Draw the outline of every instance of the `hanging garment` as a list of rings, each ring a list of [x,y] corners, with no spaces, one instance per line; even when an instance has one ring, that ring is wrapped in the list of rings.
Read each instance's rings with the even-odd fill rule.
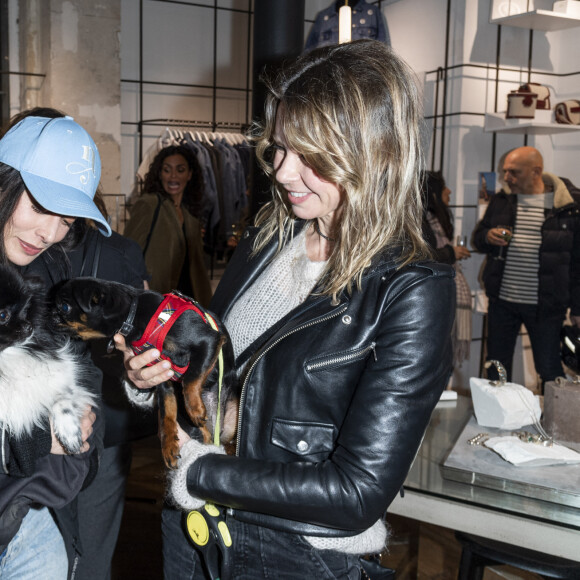
[[[363,39],[373,39],[384,42],[390,46],[390,37],[386,21],[382,13],[377,6],[368,3],[364,0],[359,0],[348,3],[352,8],[352,40]],[[341,1],[333,1],[330,6],[317,14],[306,42],[304,51],[309,51],[315,48],[339,43],[339,8],[345,3]]]

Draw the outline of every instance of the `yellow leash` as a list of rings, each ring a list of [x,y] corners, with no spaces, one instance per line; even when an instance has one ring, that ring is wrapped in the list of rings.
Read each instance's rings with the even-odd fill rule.
[[[220,426],[221,404],[221,392],[222,388],[224,367],[223,355],[223,351],[220,347],[220,351],[218,357],[218,401],[214,434],[214,445],[219,446],[220,442]],[[212,329],[218,332],[218,326],[210,315],[206,313],[206,316]]]
[[[191,539],[201,552],[212,580],[229,580],[231,572],[231,554],[229,549],[232,545],[232,540],[223,513],[223,509],[218,509],[214,504],[207,502],[202,509],[189,512],[186,519],[186,528]],[[223,381],[224,367],[223,351],[221,348],[218,357],[218,401],[214,433],[214,445],[220,446],[221,394]],[[206,311],[205,315],[212,329],[218,332],[217,324]]]

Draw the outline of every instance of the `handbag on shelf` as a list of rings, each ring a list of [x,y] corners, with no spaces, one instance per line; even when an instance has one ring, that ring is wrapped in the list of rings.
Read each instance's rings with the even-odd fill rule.
[[[525,426],[540,423],[541,411],[539,397],[534,395],[530,390],[523,386],[515,383],[507,382],[507,374],[502,364],[494,360],[485,362],[485,368],[495,365],[498,370],[499,380],[493,381],[482,378],[470,377],[470,388],[475,415],[477,423],[482,426],[504,429],[519,429]]]
[[[557,123],[573,125],[580,125],[580,100],[567,100],[557,104],[555,108],[555,119]]]
[[[537,110],[551,110],[550,97],[550,90],[547,86],[537,83],[532,83],[530,82],[520,86],[519,91],[527,93],[534,93],[538,95],[536,106]]]
[[[510,92],[507,96],[508,102],[506,116],[507,119],[533,119],[535,116],[536,106],[538,99],[538,94],[530,91],[523,91],[518,89],[518,90]]]
[[[544,410],[543,423],[545,431],[557,441],[580,443],[580,423],[578,419],[580,415],[580,376],[574,381],[559,377],[552,381],[546,382],[544,389]]]

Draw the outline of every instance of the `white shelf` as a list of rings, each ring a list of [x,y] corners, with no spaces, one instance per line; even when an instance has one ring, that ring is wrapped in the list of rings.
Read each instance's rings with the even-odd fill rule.
[[[546,10],[537,10],[529,12],[516,14],[491,20],[490,22],[494,24],[546,31],[553,31],[576,27],[580,27],[580,18],[563,13]]]
[[[568,125],[538,121],[534,119],[505,119],[505,113],[485,113],[484,132],[491,132],[517,133],[538,134],[550,134],[571,132],[580,130],[580,126],[576,125]]]

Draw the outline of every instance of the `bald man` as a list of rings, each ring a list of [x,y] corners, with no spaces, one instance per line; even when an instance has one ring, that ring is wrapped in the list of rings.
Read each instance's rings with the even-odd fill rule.
[[[517,338],[522,323],[526,328],[531,343],[535,367],[543,383],[564,375],[560,357],[560,331],[569,307],[573,323],[580,326],[580,210],[562,180],[553,174],[544,172],[543,159],[539,151],[532,147],[520,147],[507,154],[502,168],[506,189],[493,196],[483,218],[476,227],[472,241],[478,250],[487,254],[483,275],[484,286],[489,299],[488,318],[487,360],[499,360],[504,365],[511,381],[513,357]]]

